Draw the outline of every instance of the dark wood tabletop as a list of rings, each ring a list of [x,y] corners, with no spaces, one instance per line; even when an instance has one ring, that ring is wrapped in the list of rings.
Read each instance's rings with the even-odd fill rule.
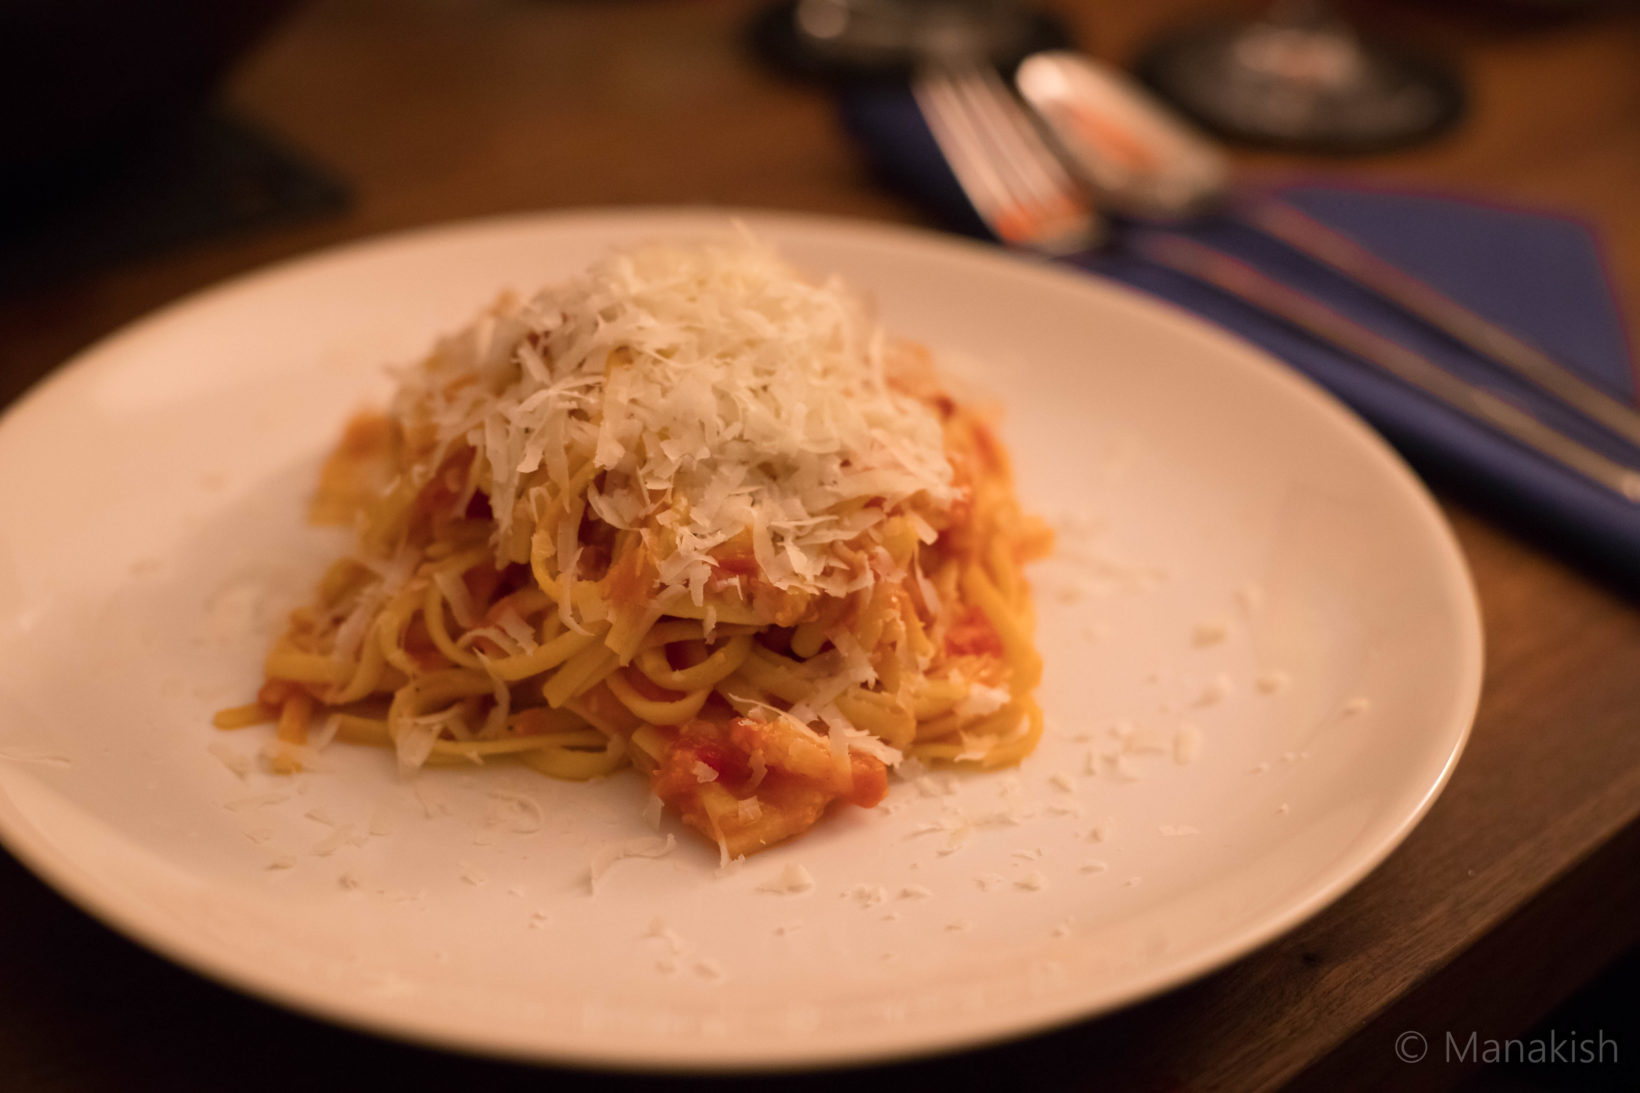
[[[850,1083],[1106,1089],[1447,1089],[1473,1077],[1462,1065],[1400,1063],[1393,1048],[1401,1031],[1516,1036],[1640,939],[1640,609],[1635,595],[1577,567],[1544,538],[1501,526],[1436,487],[1471,566],[1485,617],[1486,683],[1470,746],[1442,798],[1404,845],[1354,890],[1293,932],[1202,980],[1107,1018],[966,1054],[850,1073]],[[0,403],[100,336],[185,293],[282,257],[407,226],[503,212],[599,205],[706,203],[808,211],[925,225],[925,213],[875,180],[839,126],[827,93],[769,71],[748,52],[742,32],[755,0],[313,0],[281,25],[229,80],[226,106],[288,143],[351,189],[351,203],[331,215],[233,232],[0,295]],[[331,1027],[230,992],[165,962],[101,927],[0,853],[0,1089],[171,1089],[649,1087],[659,1080],[544,1070],[433,1052]],[[1640,330],[1640,8],[1619,4],[1556,18],[1483,3],[1407,2],[1345,8],[1372,29],[1454,59],[1471,96],[1467,118],[1447,136],[1410,150],[1347,160],[1239,152],[1237,168],[1254,175],[1295,169],[1454,190],[1573,214],[1598,230],[1625,320]],[[1050,4],[1090,52],[1123,64],[1165,27],[1228,5],[1187,0],[1061,2]],[[782,1081],[815,1088],[839,1079],[816,1074]]]

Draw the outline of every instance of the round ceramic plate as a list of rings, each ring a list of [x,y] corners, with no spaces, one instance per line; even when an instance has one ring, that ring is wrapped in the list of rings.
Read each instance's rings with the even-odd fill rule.
[[[630,772],[591,784],[554,783],[515,766],[430,771],[401,782],[385,752],[332,745],[318,770],[290,779],[263,771],[255,756],[265,730],[213,731],[209,715],[253,696],[268,639],[342,544],[302,520],[319,462],[348,416],[390,392],[384,364],[409,362],[506,287],[529,290],[579,269],[614,243],[728,231],[722,213],[655,211],[536,216],[440,228],[344,248],[238,280],[169,308],[95,347],[12,409],[0,433],[0,831],[8,848],[64,894],[125,934],[206,975],[293,1008],[403,1038],[528,1059],[649,1068],[790,1067],[865,1061],[970,1045],[1096,1014],[1218,967],[1314,913],[1375,867],[1429,807],[1458,758],[1477,701],[1482,656],[1476,604],[1460,553],[1428,495],[1386,446],[1333,400],[1254,350],[1174,310],[1099,281],[923,233],[811,218],[747,215],[744,221],[808,270],[840,274],[873,295],[890,330],[927,342],[951,370],[999,397],[1025,503],[1058,526],[1057,555],[1035,569],[1047,738],[1015,772],[901,779],[880,808],[837,812],[809,835],[721,871],[714,850],[666,819],[659,837],[640,818],[646,790]],[[592,886],[590,863],[621,843],[677,835],[671,854],[618,861]],[[814,880],[805,892],[767,890],[793,864]]]

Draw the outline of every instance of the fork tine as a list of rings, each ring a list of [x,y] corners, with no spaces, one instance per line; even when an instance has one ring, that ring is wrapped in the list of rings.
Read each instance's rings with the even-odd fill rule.
[[[983,220],[994,229],[1001,213],[1011,202],[1009,188],[995,168],[995,160],[984,152],[978,130],[957,94],[955,86],[940,74],[930,71],[918,75],[912,89],[919,108],[944,156],[969,200]],[[1017,241],[1004,235],[1004,240],[1011,243]]]
[[[968,106],[983,127],[990,143],[1014,171],[1021,185],[1040,200],[1048,203],[1059,202],[1087,205],[1080,189],[1046,145],[994,71],[987,67],[973,66],[955,75],[955,83]]]
[[[1085,249],[1096,242],[1101,225],[1097,213],[995,74],[977,66],[956,66],[948,63],[924,67],[913,83],[913,93],[935,139],[975,209],[997,236],[1009,244],[1059,254]]]

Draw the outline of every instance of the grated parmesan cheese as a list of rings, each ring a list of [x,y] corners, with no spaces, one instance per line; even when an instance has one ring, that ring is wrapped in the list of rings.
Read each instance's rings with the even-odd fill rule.
[[[862,908],[869,909],[879,906],[888,899],[887,891],[882,885],[870,884],[859,884],[843,893],[847,896],[852,896]]]
[[[1286,690],[1291,684],[1291,678],[1286,672],[1279,670],[1271,670],[1261,673],[1255,680],[1255,685],[1258,691],[1264,694],[1275,694]]]
[[[314,845],[309,851],[313,856],[328,857],[346,845],[362,845],[366,837],[357,832],[351,823],[339,823],[333,829],[331,833]]]
[[[810,891],[815,885],[813,877],[806,868],[799,864],[793,863],[785,866],[777,876],[758,885],[758,891],[780,894],[796,894]]]
[[[1204,647],[1218,644],[1224,642],[1228,638],[1230,631],[1228,623],[1219,619],[1201,621],[1195,625],[1192,631],[1192,643],[1198,647]]]
[[[509,831],[520,834],[532,834],[540,831],[545,825],[545,814],[539,802],[527,794],[500,788],[493,788],[488,792],[492,802],[486,812],[486,826],[503,826]]]
[[[1195,706],[1202,707],[1215,705],[1228,697],[1232,692],[1234,687],[1232,679],[1228,673],[1219,673],[1205,685],[1202,691],[1195,701]]]
[[[1199,757],[1203,739],[1201,730],[1193,724],[1187,723],[1180,726],[1175,735],[1173,743],[1173,753],[1175,762],[1181,765],[1187,765],[1194,762]]]
[[[964,717],[983,717],[1003,708],[1011,701],[1012,696],[1006,688],[989,686],[981,683],[972,683],[967,695],[956,707],[956,712]]]
[[[835,279],[811,284],[767,247],[749,238],[682,245],[651,245],[613,252],[578,276],[526,300],[502,299],[480,320],[441,342],[424,368],[408,373],[394,410],[404,421],[432,426],[441,452],[464,442],[477,451],[495,522],[497,558],[516,537],[514,523],[532,511],[538,492],[568,484],[572,451],[588,454],[603,475],[587,499],[594,515],[609,525],[653,536],[660,579],[670,588],[686,588],[699,605],[715,548],[744,532],[766,581],[782,590],[843,595],[858,577],[831,547],[867,532],[913,499],[939,510],[957,496],[939,422],[933,410],[890,385],[888,344],[865,302]],[[556,561],[561,570],[574,565],[575,529],[566,525]],[[460,592],[440,587],[458,612]]]
[[[589,893],[596,895],[598,883],[615,864],[624,859],[637,857],[646,858],[660,858],[672,852],[676,846],[675,836],[669,834],[662,838],[641,838],[605,845],[594,852],[589,863],[588,881]]]
[[[207,751],[242,781],[247,779],[252,769],[252,762],[249,756],[235,749],[224,741],[217,740],[207,745]]]
[[[652,793],[647,796],[645,804],[641,814],[645,822],[651,829],[658,830],[661,825],[664,809],[664,805],[659,797]]]

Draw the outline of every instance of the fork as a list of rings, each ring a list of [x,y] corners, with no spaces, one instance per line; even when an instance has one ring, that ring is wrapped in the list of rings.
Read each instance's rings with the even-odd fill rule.
[[[1087,195],[1036,130],[1019,101],[1006,88],[993,67],[950,60],[927,62],[911,85],[917,105],[969,201],[992,232],[1007,245],[1058,257],[1089,250],[1104,240],[1104,222]]]
[[[965,195],[990,231],[1009,246],[1053,257],[1068,257],[1106,242],[1105,224],[1085,188],[1074,178],[992,66],[938,58],[920,68],[911,86],[917,105]],[[1189,238],[1159,230],[1145,230],[1128,247],[1146,261],[1208,285],[1338,351],[1376,367],[1462,415],[1474,419],[1632,503],[1640,504],[1640,471],[1612,459],[1476,385],[1451,374],[1432,361],[1362,327],[1306,294],[1275,282],[1225,254]]]

